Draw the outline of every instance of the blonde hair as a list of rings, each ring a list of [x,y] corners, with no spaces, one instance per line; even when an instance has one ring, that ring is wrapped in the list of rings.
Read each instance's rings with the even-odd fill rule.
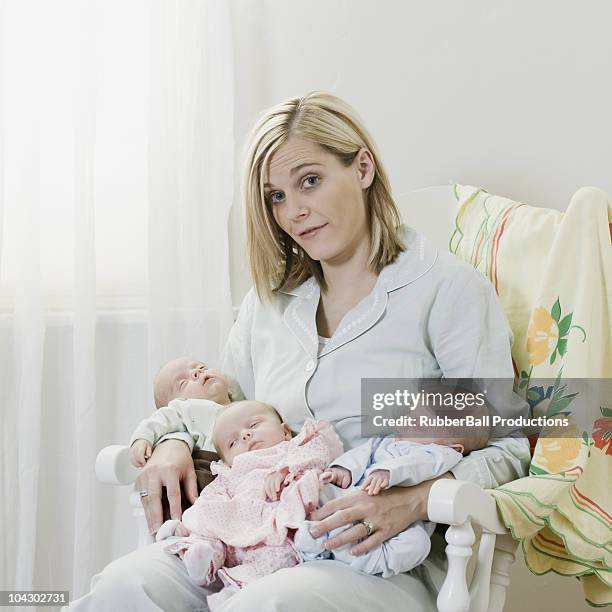
[[[323,289],[327,288],[320,263],[311,259],[303,249],[277,225],[264,194],[264,175],[274,154],[293,136],[313,142],[335,156],[346,166],[352,163],[360,149],[367,148],[372,155],[375,166],[375,175],[367,193],[367,209],[371,246],[368,261],[369,268],[377,274],[387,265],[393,262],[405,248],[400,232],[400,215],[391,194],[389,182],[375,145],[353,109],[341,99],[323,92],[315,91],[301,97],[294,97],[266,111],[255,126],[249,139],[243,188],[246,212],[247,247],[252,279],[260,299],[270,299],[275,290],[292,290],[313,275]]]

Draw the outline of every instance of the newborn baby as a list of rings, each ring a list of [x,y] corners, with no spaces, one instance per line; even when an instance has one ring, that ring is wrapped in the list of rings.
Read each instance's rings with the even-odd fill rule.
[[[365,443],[350,450],[332,463],[323,479],[337,487],[326,487],[322,493],[320,504],[358,489],[364,490],[372,496],[391,486],[411,486],[438,477],[452,469],[462,458],[464,454],[486,446],[491,430],[485,426],[472,428],[468,431],[462,431],[455,427],[438,426],[429,430],[419,428],[420,437],[406,437],[401,430],[396,436],[368,439]],[[342,532],[347,526],[336,529],[318,538],[314,538],[308,531],[313,522],[305,521],[298,530],[294,540],[303,560],[334,559],[345,562],[355,570],[387,577],[410,570],[423,562],[430,552],[430,537],[436,525],[428,521],[418,521],[392,538],[383,542],[368,553],[358,556],[351,555],[349,545],[332,550],[325,549],[326,541]],[[486,408],[473,407],[468,411],[476,417],[482,417],[486,412]],[[364,522],[368,537],[376,527]]]
[[[342,443],[332,427],[327,422],[307,420],[297,436],[293,438],[290,430],[271,406],[257,401],[239,401],[231,404],[219,411],[213,430],[214,445],[222,461],[211,463],[211,471],[218,476],[203,491],[193,506],[184,512],[182,521],[166,521],[158,533],[158,540],[172,535],[187,536],[168,545],[168,551],[182,557],[189,575],[197,584],[208,585],[219,576],[226,588],[222,593],[209,596],[209,606],[212,611],[228,596],[248,582],[282,568],[294,566],[301,561],[293,543],[291,531],[303,523],[308,512],[317,507],[320,488],[320,477],[330,463],[342,453]]]
[[[130,440],[130,461],[137,467],[143,467],[150,456],[154,446],[168,438],[180,439],[187,443],[191,451],[195,448],[202,450],[214,450],[210,436],[218,410],[232,401],[232,395],[228,381],[222,374],[209,368],[206,364],[188,357],[181,357],[165,364],[154,378],[154,395],[157,411],[138,425]]]

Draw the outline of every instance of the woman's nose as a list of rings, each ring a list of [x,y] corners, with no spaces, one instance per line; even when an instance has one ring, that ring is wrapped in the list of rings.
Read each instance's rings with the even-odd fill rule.
[[[294,197],[290,198],[287,198],[287,211],[288,217],[292,220],[298,220],[303,218],[308,215],[308,209],[299,198]]]

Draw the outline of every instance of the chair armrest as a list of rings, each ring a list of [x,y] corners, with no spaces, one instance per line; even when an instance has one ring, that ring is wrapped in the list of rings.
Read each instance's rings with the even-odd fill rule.
[[[506,591],[509,581],[509,568],[513,561],[516,544],[498,515],[495,500],[489,493],[473,483],[449,479],[439,479],[432,485],[428,500],[428,515],[431,521],[449,525],[446,532],[448,569],[444,582],[438,594],[437,605],[439,612],[501,612],[505,603]],[[467,567],[475,540],[473,524],[482,527],[482,536],[478,550],[476,568],[469,586],[467,580]]]
[[[439,479],[431,487],[428,500],[428,515],[430,520],[434,522],[451,525],[462,525],[467,521],[478,525],[488,532],[498,534],[506,534],[508,530],[500,519],[497,510],[496,504],[492,496],[486,491],[474,483],[451,479]]]
[[[126,485],[133,484],[138,474],[138,469],[131,464],[129,460],[129,447],[125,445],[112,445],[104,448],[98,453],[95,464],[95,472],[98,480],[103,483],[118,485]]]

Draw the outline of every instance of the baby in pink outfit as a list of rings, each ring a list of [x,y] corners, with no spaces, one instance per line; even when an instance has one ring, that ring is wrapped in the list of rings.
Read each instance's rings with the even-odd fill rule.
[[[329,464],[343,452],[342,442],[328,422],[307,420],[297,436],[293,437],[287,424],[283,422],[274,408],[261,402],[242,401],[232,403],[218,413],[213,430],[213,443],[222,460],[211,465],[211,471],[218,477],[203,490],[193,506],[184,512],[182,522],[170,521],[163,525],[158,538],[172,534],[185,537],[171,543],[166,549],[182,557],[191,578],[201,585],[209,585],[219,576],[231,593],[250,581],[280,569],[298,564],[301,560],[293,544],[293,533],[303,522],[309,512],[317,507],[321,483],[321,476]],[[211,610],[229,593],[208,597]]]

